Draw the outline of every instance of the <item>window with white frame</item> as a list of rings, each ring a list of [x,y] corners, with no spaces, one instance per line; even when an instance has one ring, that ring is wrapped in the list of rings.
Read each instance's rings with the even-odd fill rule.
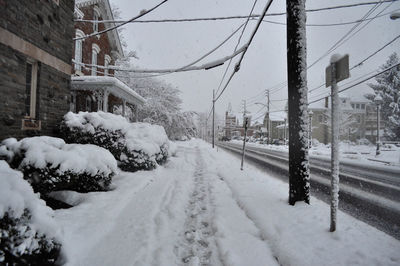
[[[99,20],[100,14],[99,10],[96,6],[94,9],[93,16],[93,21],[94,19],[93,26],[93,32],[98,32],[98,23],[97,21]]]
[[[75,63],[75,68],[74,66],[75,71],[81,71],[82,55],[82,44],[83,40],[75,40],[75,55],[74,59]],[[80,30],[76,30],[76,35],[75,35],[77,38],[84,37],[84,32]]]
[[[38,71],[38,62],[32,60],[28,60],[27,62],[26,69],[26,93],[25,112],[25,116],[31,118],[36,118],[37,116],[36,103],[37,93]]]
[[[91,65],[92,63],[91,74],[92,76],[96,76],[97,70],[97,66],[96,68],[98,55],[100,51],[100,47],[96,44],[92,44],[92,58]]]
[[[108,67],[111,61],[111,57],[109,55],[105,55],[104,62],[104,67],[105,67],[104,71],[104,75],[107,76],[108,76],[109,70],[108,72]]]

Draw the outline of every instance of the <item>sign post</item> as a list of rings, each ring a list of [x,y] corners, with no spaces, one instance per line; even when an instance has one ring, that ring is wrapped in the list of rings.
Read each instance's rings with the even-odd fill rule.
[[[244,160],[245,152],[245,147],[247,135],[247,130],[249,126],[250,128],[251,117],[249,116],[244,116],[243,124],[244,130],[243,148],[242,152],[241,169],[242,171],[243,169]]]
[[[331,86],[331,203],[330,210],[331,208],[330,227],[330,232],[336,231],[337,213],[339,198],[339,119],[340,107],[337,82],[339,82],[349,77],[349,58],[348,54],[342,57],[336,54],[330,58],[330,65],[326,69],[326,87]]]

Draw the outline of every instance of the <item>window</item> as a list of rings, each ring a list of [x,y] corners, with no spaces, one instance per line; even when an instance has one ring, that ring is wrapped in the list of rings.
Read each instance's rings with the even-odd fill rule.
[[[352,102],[351,106],[354,110],[355,106]]]
[[[98,53],[100,52],[100,49],[98,45],[96,44],[92,44],[92,58],[91,65],[92,63],[91,74],[92,76],[96,76],[97,70],[97,66],[96,68],[97,62]]]
[[[110,62],[111,62],[111,57],[109,55],[105,55],[104,64],[105,69],[104,70],[104,75],[107,76],[108,76],[108,72],[109,74],[107,67],[108,67]]]
[[[90,96],[87,96],[86,98],[85,109],[87,112],[91,112],[91,110],[92,100]]]
[[[356,109],[360,109],[360,104],[356,104]]]
[[[365,104],[361,104],[361,109],[365,110],[363,109],[365,109]]]
[[[323,115],[318,115],[318,122],[321,123],[323,122]]]
[[[93,21],[94,19],[93,28],[93,32],[98,32],[98,23],[97,21],[99,20],[99,16],[97,12],[98,11],[94,11]]]
[[[25,112],[25,116],[31,118],[37,118],[37,101],[36,101],[38,90],[37,91],[38,71],[38,62],[32,61],[28,61],[26,67],[26,93]]]
[[[361,116],[357,116],[357,122],[360,123],[361,123]]]
[[[74,57],[75,63],[75,71],[81,71],[81,67],[80,63],[82,63],[82,41],[84,40],[76,40],[75,43],[75,59]],[[76,36],[77,38],[85,36],[84,35],[84,34],[81,30],[77,30],[76,32]]]

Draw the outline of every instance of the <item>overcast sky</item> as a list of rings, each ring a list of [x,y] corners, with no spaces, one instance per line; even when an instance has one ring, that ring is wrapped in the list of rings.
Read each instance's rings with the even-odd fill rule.
[[[226,38],[245,20],[238,20],[199,22],[171,23],[133,23],[125,26],[124,35],[128,45],[128,50],[135,50],[141,59],[133,61],[136,67],[145,68],[174,68],[182,66],[193,61],[212,49]],[[235,75],[229,86],[216,105],[217,113],[223,114],[231,102],[234,113],[242,112],[241,101],[250,98],[248,108],[256,118],[263,114],[262,106],[253,102],[267,102],[263,92],[271,88],[271,111],[284,109],[287,87],[277,90],[272,87],[286,81],[286,26],[263,22],[242,63],[240,71]],[[253,0],[169,0],[169,1],[141,19],[159,19],[213,17],[236,15],[248,15],[254,2]],[[208,111],[211,103],[213,89],[217,89],[227,65],[227,64],[214,69],[172,74],[159,77],[182,91],[183,109],[204,112]],[[349,53],[350,57],[350,66],[354,65],[400,34],[400,20],[391,20],[388,15],[373,20],[334,52],[341,54]],[[307,56],[309,64],[321,56],[338,40],[355,25],[351,25],[325,27],[307,27]],[[350,8],[308,13],[307,24],[321,24],[354,21],[362,18],[374,5],[369,5]],[[398,40],[360,67],[351,72],[351,78],[338,85],[349,82],[376,69],[385,62],[388,56],[394,52],[400,53],[400,40]],[[141,10],[151,8],[161,0],[110,0],[111,4],[120,7],[122,19],[128,19],[138,14]],[[310,91],[324,82],[325,67],[329,64],[330,55],[308,70],[308,85]],[[366,0],[353,1],[343,0],[307,0],[305,9],[310,9],[354,3],[367,2]],[[201,62],[205,63],[231,54],[240,34],[236,34],[229,42]],[[390,4],[384,3],[369,17],[373,17],[384,9],[383,14],[400,8],[400,1]],[[285,12],[285,1],[274,0],[268,13]],[[368,90],[367,85],[361,85],[345,93],[349,95],[361,95]],[[246,43],[257,22],[252,20],[247,27],[241,43]],[[308,95],[311,101],[329,90],[323,87]],[[268,0],[258,0],[254,13],[260,14]],[[285,23],[285,16],[274,16],[266,19]],[[232,63],[228,73],[231,74],[237,56]]]

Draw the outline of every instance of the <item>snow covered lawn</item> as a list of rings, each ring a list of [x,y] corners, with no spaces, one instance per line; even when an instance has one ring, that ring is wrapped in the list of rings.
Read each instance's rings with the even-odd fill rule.
[[[176,157],[171,157],[167,163],[153,171],[142,171],[134,173],[122,173],[113,179],[114,190],[107,192],[94,192],[86,194],[72,193],[59,193],[58,197],[63,197],[76,207],[55,211],[55,219],[62,227],[64,243],[63,249],[67,259],[67,265],[253,265],[400,265],[400,242],[368,225],[340,212],[338,218],[338,232],[329,234],[329,206],[315,198],[311,198],[311,205],[298,203],[293,207],[287,204],[288,185],[249,165],[244,171],[240,171],[240,161],[235,157],[222,151],[212,150],[209,145],[199,140],[192,141],[179,143]]]

